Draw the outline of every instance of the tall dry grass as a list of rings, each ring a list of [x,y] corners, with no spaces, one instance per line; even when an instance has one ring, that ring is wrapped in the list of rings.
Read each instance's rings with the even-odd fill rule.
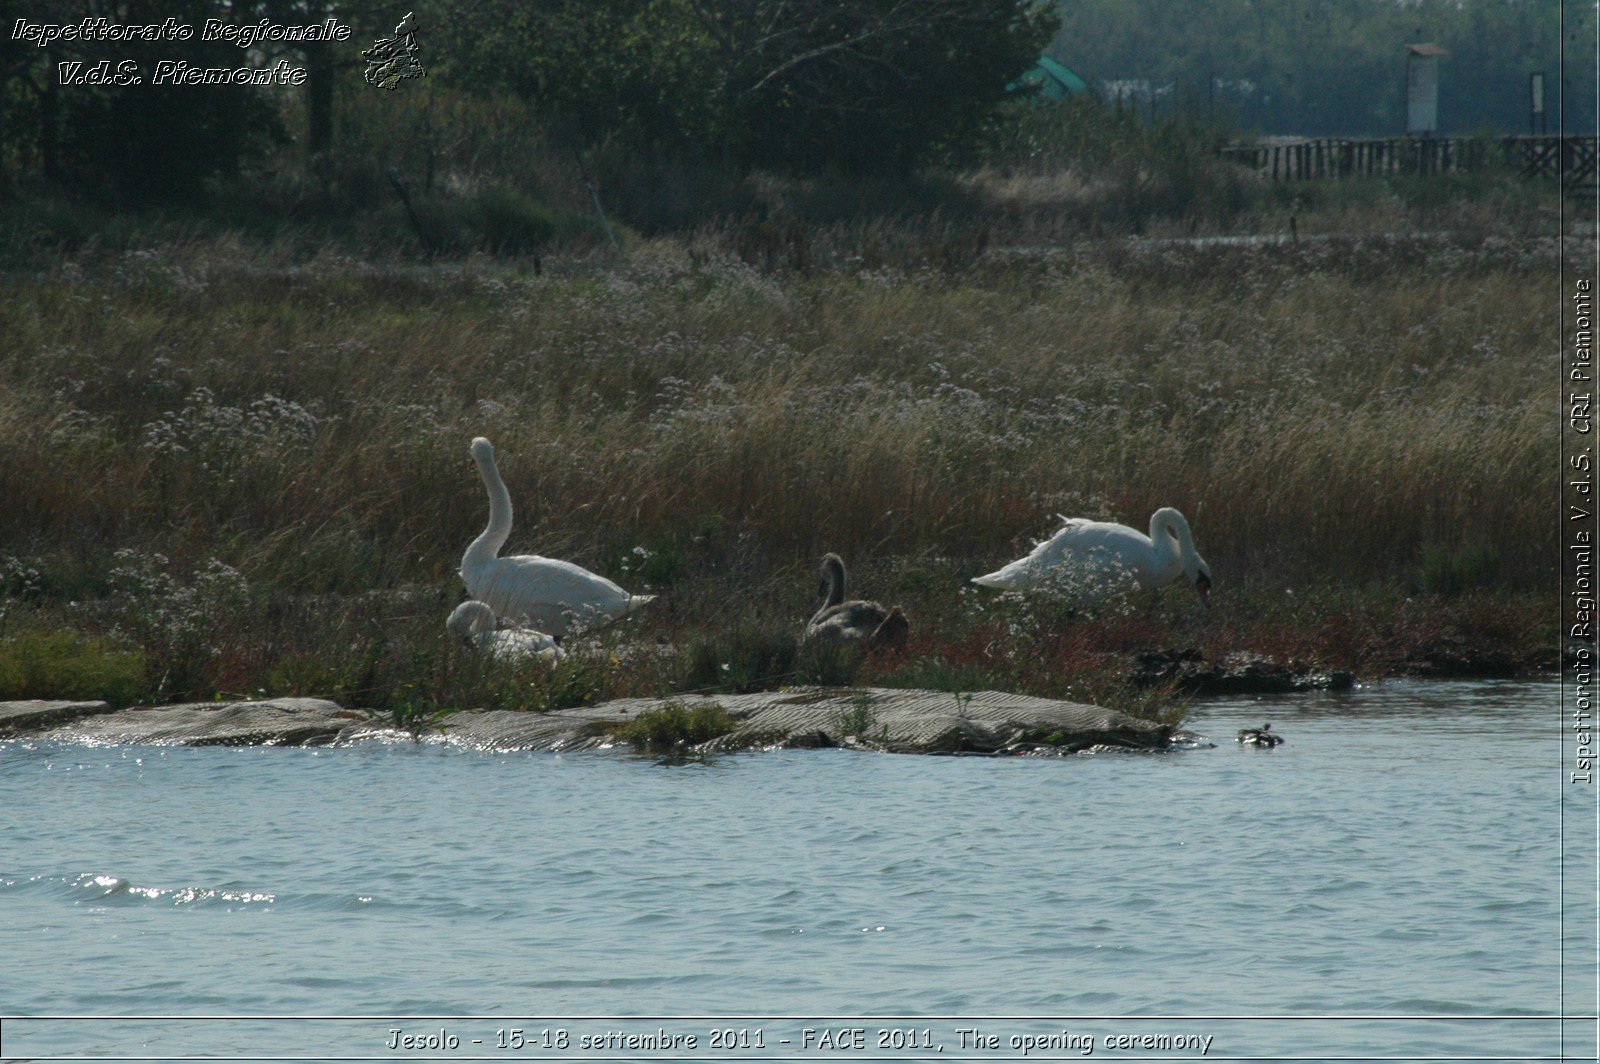
[[[909,603],[958,643],[994,624],[962,582],[1023,550],[1062,513],[1143,523],[1163,504],[1183,509],[1218,580],[1218,597],[1289,587],[1376,585],[1417,590],[1428,550],[1488,552],[1496,594],[1541,594],[1551,585],[1557,468],[1549,326],[1558,297],[1554,241],[1426,242],[1376,238],[1249,246],[1117,240],[1029,256],[993,251],[904,270],[849,262],[807,272],[762,272],[719,250],[660,241],[622,259],[555,262],[537,277],[478,259],[448,267],[375,267],[327,256],[302,265],[225,241],[105,256],[7,280],[0,332],[0,554],[35,573],[28,608],[71,628],[131,630],[108,612],[119,548],[157,557],[180,587],[214,561],[240,573],[252,600],[219,635],[208,681],[248,689],[314,686],[319,645],[368,662],[366,684],[398,683],[409,654],[456,599],[459,553],[484,522],[483,488],[465,461],[471,436],[493,438],[518,512],[510,549],[566,557],[665,597],[643,624],[681,641],[738,627],[796,625],[810,607],[810,565],[822,550],[843,551],[876,597]],[[659,670],[637,684],[669,688],[674,678]]]

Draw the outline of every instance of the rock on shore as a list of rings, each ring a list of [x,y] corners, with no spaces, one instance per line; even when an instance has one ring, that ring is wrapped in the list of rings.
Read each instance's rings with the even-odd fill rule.
[[[1098,746],[1159,749],[1169,745],[1171,727],[1095,706],[995,692],[954,693],[882,688],[799,688],[751,694],[617,700],[599,705],[544,713],[485,710],[454,713],[415,733],[418,738],[485,750],[576,750],[617,745],[615,731],[645,713],[672,702],[687,707],[716,704],[736,723],[735,731],[702,744],[699,749],[847,746],[898,753],[1024,753],[1036,750],[1073,751]],[[314,698],[284,698],[259,701],[197,703],[111,711],[104,703],[0,702],[0,735],[93,743],[144,743],[174,745],[323,745],[412,739],[412,734],[389,725],[383,717]]]
[[[367,714],[347,711],[332,701],[313,698],[286,698],[260,701],[191,703],[127,709],[81,717],[33,731],[45,738],[103,744],[138,743],[168,745],[272,745],[297,746],[331,742],[352,725],[367,718]],[[22,706],[28,703],[0,703],[0,719],[4,719],[8,707]]]
[[[112,711],[110,705],[103,701],[73,701],[30,700],[24,701],[0,702],[0,739],[11,735],[38,733],[57,725]]]

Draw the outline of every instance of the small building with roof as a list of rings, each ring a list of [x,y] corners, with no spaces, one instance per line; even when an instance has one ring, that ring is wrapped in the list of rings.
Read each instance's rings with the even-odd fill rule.
[[[1061,63],[1046,55],[1039,58],[1029,70],[1007,86],[1007,92],[1034,92],[1039,98],[1053,101],[1090,94],[1086,81]]]

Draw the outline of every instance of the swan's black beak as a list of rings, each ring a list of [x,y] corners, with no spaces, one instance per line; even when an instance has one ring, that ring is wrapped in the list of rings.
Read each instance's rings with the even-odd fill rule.
[[[1201,572],[1196,577],[1194,584],[1201,601],[1209,608],[1209,596],[1211,585],[1211,580],[1205,573]]]

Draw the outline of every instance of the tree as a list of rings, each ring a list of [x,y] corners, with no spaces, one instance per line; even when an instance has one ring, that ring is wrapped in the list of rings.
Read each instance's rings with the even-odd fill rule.
[[[340,72],[348,73],[362,68],[361,50],[371,45],[373,37],[388,29],[384,22],[396,22],[395,4],[371,0],[241,0],[229,5],[241,22],[264,18],[283,25],[315,25],[335,17],[353,29],[354,36],[347,42],[309,41],[291,42],[269,47],[268,58],[287,54],[302,62],[307,75],[304,85],[306,120],[304,145],[307,156],[313,160],[333,147],[335,91]]]
[[[743,155],[769,165],[816,163],[854,171],[903,171],[937,150],[958,149],[970,143],[1005,94],[1005,86],[1034,62],[1056,22],[1046,9],[1004,0],[695,0],[690,5],[700,26],[717,41],[724,63],[720,88],[731,126],[744,134]]]
[[[553,134],[586,144],[619,137],[656,152],[695,153],[711,148],[730,163],[765,165],[790,170],[902,171],[933,153],[970,144],[1012,80],[1034,61],[1055,25],[1052,9],[1016,0],[619,0],[599,5],[580,0],[487,0],[462,13],[451,51],[462,57],[462,76],[501,84],[532,97]]]
[[[28,21],[76,24],[100,16],[117,25],[161,24],[168,18],[197,30],[189,40],[133,41],[57,40],[42,48],[28,42],[32,54],[18,57],[9,49],[0,67],[0,106],[9,116],[6,148],[18,159],[36,160],[44,180],[55,187],[125,206],[196,197],[208,177],[234,171],[255,137],[274,135],[277,129],[270,100],[262,89],[246,85],[192,86],[154,83],[160,60],[231,69],[247,64],[239,48],[224,42],[204,42],[199,29],[208,17],[223,17],[227,6],[212,0],[183,0],[160,3],[147,0],[90,0],[86,3],[39,5]],[[96,83],[120,73],[122,63],[135,63],[139,83]]]

